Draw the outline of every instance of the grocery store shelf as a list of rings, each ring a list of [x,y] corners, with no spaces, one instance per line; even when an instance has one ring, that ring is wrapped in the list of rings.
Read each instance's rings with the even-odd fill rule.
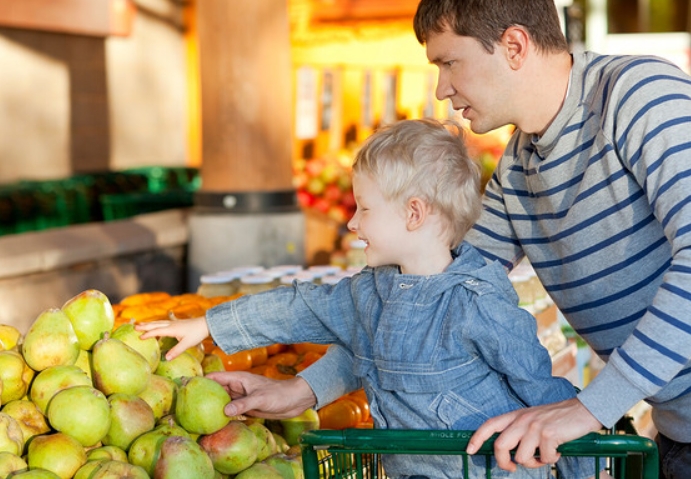
[[[158,248],[186,244],[188,239],[187,216],[185,209],[177,209],[141,215],[124,220],[77,225],[43,231],[9,235],[0,237],[0,278],[12,277],[49,271],[91,261]]]

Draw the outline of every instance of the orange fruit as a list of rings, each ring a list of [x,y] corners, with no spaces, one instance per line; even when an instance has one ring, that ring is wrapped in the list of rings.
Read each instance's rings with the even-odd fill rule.
[[[361,413],[357,404],[347,399],[341,398],[319,409],[318,414],[320,422],[320,428],[325,429],[342,429],[354,427],[361,422]]]
[[[323,344],[311,343],[307,342],[305,343],[297,343],[292,345],[292,349],[299,354],[304,354],[310,351],[319,353],[324,355],[329,346],[328,344]]]
[[[253,367],[262,365],[266,363],[268,359],[268,353],[266,347],[260,347],[254,348],[249,350],[252,357],[252,365]]]
[[[356,403],[360,408],[362,415],[362,422],[368,421],[370,418],[370,410],[368,401],[365,393],[362,388],[347,395],[346,398]]]
[[[294,378],[297,372],[293,366],[284,365],[280,364],[275,364],[271,365],[267,363],[259,367],[265,367],[264,371],[262,375],[269,378],[282,380]]]
[[[266,364],[271,365],[279,365],[294,366],[298,363],[299,359],[298,354],[290,352],[283,352],[271,356],[267,358]]]
[[[177,319],[186,319],[204,316],[206,311],[202,306],[196,303],[189,302],[189,303],[178,304],[170,309],[170,310]]]
[[[267,352],[269,356],[273,356],[274,355],[282,352],[286,350],[287,349],[287,345],[281,344],[275,344],[273,345],[267,346]]]
[[[138,305],[147,304],[158,301],[171,298],[171,296],[168,292],[157,291],[153,292],[138,293],[127,296],[121,300],[121,304],[129,306],[130,305]]]
[[[250,369],[252,365],[252,359],[249,351],[241,351],[230,354],[226,353],[218,346],[212,350],[212,353],[218,355],[222,360],[226,371],[245,371]]]
[[[305,369],[320,359],[324,355],[315,351],[308,351],[300,356],[300,362],[296,366],[297,371],[301,371]]]

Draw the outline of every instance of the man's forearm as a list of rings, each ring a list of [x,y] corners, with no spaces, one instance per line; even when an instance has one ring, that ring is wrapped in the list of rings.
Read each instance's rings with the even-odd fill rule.
[[[358,389],[361,385],[359,379],[353,375],[353,358],[347,350],[337,345],[332,345],[324,356],[299,374],[311,387],[316,397],[317,403],[315,407],[319,408],[330,403],[347,393]]]

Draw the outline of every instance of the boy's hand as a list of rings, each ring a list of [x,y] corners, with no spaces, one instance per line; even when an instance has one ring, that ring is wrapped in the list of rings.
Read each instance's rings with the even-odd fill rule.
[[[579,438],[590,432],[599,430],[602,426],[577,398],[560,402],[516,410],[488,420],[474,433],[469,442],[467,453],[473,454],[495,433],[501,433],[494,443],[494,453],[499,467],[512,472],[516,470],[516,463],[528,468],[534,468],[554,463],[561,457],[556,448],[565,442]],[[510,451],[515,448],[516,452],[512,461]],[[539,457],[534,457],[535,450],[539,450]]]
[[[299,376],[293,379],[277,380],[246,372],[213,372],[205,376],[223,385],[233,400],[225,407],[225,414],[229,416],[244,414],[271,419],[284,419],[295,417],[316,404],[316,397],[307,382]]]
[[[154,337],[175,337],[179,342],[167,352],[165,356],[166,360],[171,360],[189,348],[198,345],[209,336],[209,332],[205,317],[192,318],[194,319],[153,321],[135,324],[135,329],[144,333],[139,337],[143,340]]]

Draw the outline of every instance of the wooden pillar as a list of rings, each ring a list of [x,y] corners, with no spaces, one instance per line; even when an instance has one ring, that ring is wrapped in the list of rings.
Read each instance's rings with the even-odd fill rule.
[[[202,186],[195,196],[195,206],[190,220],[189,269],[189,289],[195,289],[202,274],[250,263],[266,266],[304,263],[304,245],[305,223],[292,182],[292,73],[288,7],[286,0],[197,0],[196,5],[198,37],[201,102],[201,168]]]
[[[291,129],[292,89],[289,26],[286,0],[204,0],[197,2],[202,106],[202,190],[209,192],[266,192],[292,189],[291,156]]]

